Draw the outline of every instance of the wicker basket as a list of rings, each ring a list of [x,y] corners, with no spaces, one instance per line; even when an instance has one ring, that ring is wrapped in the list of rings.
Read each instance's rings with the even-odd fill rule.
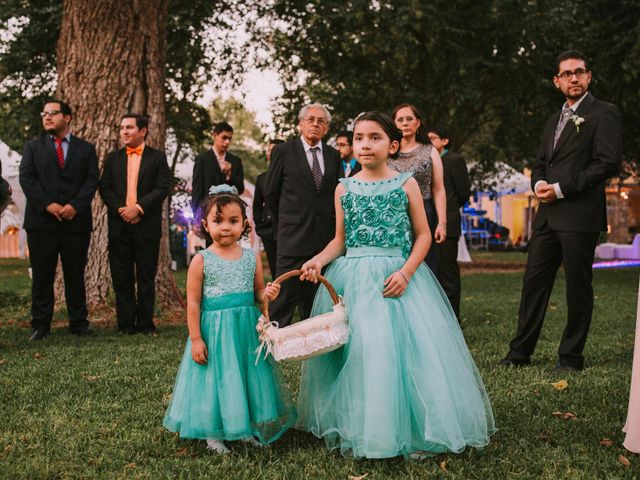
[[[258,331],[261,344],[257,351],[258,361],[263,349],[265,359],[270,353],[276,361],[300,361],[338,349],[349,341],[349,329],[345,305],[332,286],[323,276],[319,275],[318,279],[327,289],[334,304],[333,311],[298,322],[286,327],[280,328],[277,323],[270,321],[268,313],[268,300],[264,301],[263,314],[260,318],[256,327]],[[278,277],[273,283],[279,284],[288,279],[302,274],[302,270],[293,270]]]

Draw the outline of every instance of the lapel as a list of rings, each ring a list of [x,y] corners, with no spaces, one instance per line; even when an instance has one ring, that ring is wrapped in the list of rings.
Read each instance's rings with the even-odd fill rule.
[[[556,145],[553,150],[553,154],[552,156],[556,154],[569,137],[577,135],[575,124],[570,118],[565,125]],[[589,92],[586,96],[582,101],[573,115],[579,116],[583,116],[584,112],[588,109],[595,99]],[[553,143],[553,138],[550,142]]]
[[[314,192],[316,192],[316,187],[313,178],[312,174],[301,139],[299,137],[294,143],[294,154],[297,158],[296,157],[295,163],[303,177],[307,182]],[[325,157],[325,170],[327,163]]]
[[[151,162],[151,157],[153,153],[150,147],[145,145],[142,155],[138,175],[138,187],[140,186],[144,173],[148,169]]]
[[[54,143],[49,134],[45,134],[42,138],[43,145],[46,152],[48,156],[47,163],[52,163],[55,167],[55,169],[59,174],[60,170],[58,164],[57,155],[54,147]]]
[[[69,164],[73,158],[73,154],[74,154],[77,147],[77,138],[73,135],[71,135],[67,152],[67,155],[65,160],[64,169],[62,170],[67,170]]]

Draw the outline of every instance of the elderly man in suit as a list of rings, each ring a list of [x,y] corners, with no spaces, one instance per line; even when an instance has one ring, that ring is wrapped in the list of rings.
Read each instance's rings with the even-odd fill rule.
[[[225,184],[235,186],[240,196],[244,191],[244,173],[241,159],[227,151],[233,139],[233,127],[226,122],[218,122],[214,127],[212,136],[213,144],[211,148],[199,154],[195,160],[192,179],[192,207],[195,212],[203,200],[207,197],[210,187]]]
[[[160,245],[163,204],[171,186],[171,175],[165,154],[145,144],[148,128],[148,117],[135,114],[126,114],[121,118],[120,137],[125,147],[109,153],[105,160],[103,173],[100,183],[100,193],[108,209],[109,247],[109,259],[116,302],[118,331],[125,334],[144,333],[156,333],[156,328],[153,322],[155,296],[155,283]]]
[[[71,333],[81,336],[90,335],[86,298],[84,276],[92,227],[91,205],[98,184],[99,174],[96,152],[93,145],[71,134],[72,111],[65,102],[58,100],[49,100],[45,104],[41,114],[45,135],[26,144],[19,169],[19,181],[27,200],[24,220],[32,272],[32,334],[29,340],[41,340],[49,334],[54,310],[54,281],[59,256],[62,264],[65,288],[65,296]]]
[[[568,318],[558,351],[558,359],[555,372],[566,373],[582,370],[584,362],[583,351],[591,322],[593,309],[592,266],[595,248],[599,234],[607,229],[605,187],[606,180],[618,173],[622,158],[622,128],[620,112],[615,105],[597,99],[587,90],[592,77],[584,55],[577,51],[566,51],[558,56],[553,83],[566,99],[563,107],[548,119],[532,172],[532,185],[534,193],[541,203],[533,226],[534,230],[530,243],[519,311],[517,332],[510,344],[510,351],[500,364],[507,366],[521,366],[529,364],[541,331],[556,273],[561,263],[564,267],[567,296]]]
[[[273,148],[265,187],[266,201],[272,213],[277,243],[276,275],[301,267],[303,263],[321,251],[335,235],[334,193],[338,180],[339,153],[322,141],[327,134],[331,117],[327,109],[321,104],[315,103],[303,107],[298,115],[300,136]],[[271,304],[270,317],[282,326],[289,325],[297,305],[302,319],[309,317],[317,284],[291,279],[284,283],[279,297]]]

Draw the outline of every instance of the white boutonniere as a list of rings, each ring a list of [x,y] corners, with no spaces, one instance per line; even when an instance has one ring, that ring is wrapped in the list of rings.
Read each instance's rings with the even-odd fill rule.
[[[580,127],[585,121],[584,117],[581,117],[577,115],[572,115],[570,118],[570,120],[574,123],[576,130],[577,133],[579,133]]]

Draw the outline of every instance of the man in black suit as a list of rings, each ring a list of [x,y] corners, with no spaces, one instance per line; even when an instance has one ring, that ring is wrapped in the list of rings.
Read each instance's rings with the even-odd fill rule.
[[[437,277],[448,298],[456,317],[460,322],[460,304],[461,288],[460,269],[457,261],[458,245],[461,233],[461,220],[460,209],[467,201],[470,195],[470,182],[467,168],[464,158],[460,155],[451,151],[451,141],[447,132],[441,128],[434,128],[428,132],[428,137],[441,156],[443,167],[443,178],[447,202],[447,234],[445,242],[432,246],[436,249],[438,268]]]
[[[324,106],[316,103],[303,107],[298,116],[300,137],[276,146],[273,151],[266,181],[266,201],[273,214],[277,243],[277,275],[296,269],[324,248],[335,235],[335,224],[334,192],[338,179],[338,152],[322,141],[328,130],[331,115]],[[284,283],[279,297],[271,303],[270,318],[283,326],[289,325],[297,304],[302,319],[308,318],[318,285],[310,282],[302,282],[297,279],[291,279]]]
[[[576,51],[561,53],[556,62],[557,72],[553,79],[555,86],[564,94],[566,101],[561,111],[555,113],[548,120],[532,171],[532,188],[541,203],[533,226],[534,232],[529,246],[527,266],[524,277],[517,332],[510,344],[510,351],[500,363],[507,366],[520,366],[529,364],[540,333],[556,273],[561,263],[564,267],[567,295],[568,318],[558,351],[557,372],[572,372],[582,370],[584,362],[583,351],[591,322],[593,305],[592,268],[595,248],[599,233],[607,229],[605,189],[605,182],[619,171],[622,155],[622,128],[620,112],[616,106],[596,99],[588,91],[591,75],[584,55]]]
[[[268,261],[271,276],[275,279],[276,267],[277,245],[274,231],[272,214],[265,200],[265,187],[267,172],[263,172],[257,176],[256,180],[253,204],[253,217],[256,232],[261,238]],[[285,142],[280,139],[274,139],[269,142],[266,152],[267,165],[269,165],[272,151],[275,146]]]
[[[92,227],[92,217],[91,204],[98,184],[99,174],[97,156],[94,146],[70,133],[71,109],[64,101],[48,100],[41,113],[45,135],[26,144],[19,169],[19,181],[27,200],[24,220],[32,272],[32,334],[30,340],[39,340],[49,335],[54,307],[54,281],[59,256],[62,264],[65,288],[65,296],[71,333],[81,336],[90,335],[87,309],[84,276]]]
[[[361,165],[355,158],[352,145],[353,141],[353,132],[345,130],[339,132],[336,137],[337,148],[340,155],[339,168],[339,178],[352,177],[362,169]]]
[[[209,187],[224,184],[235,186],[240,196],[244,191],[244,173],[241,159],[228,151],[233,137],[233,127],[226,122],[220,122],[214,125],[213,134],[213,143],[212,148],[198,155],[195,160],[192,179],[192,206],[195,213],[201,202],[208,196]]]
[[[163,203],[168,194],[171,183],[171,174],[164,153],[144,144],[148,130],[148,118],[142,115],[128,114],[122,117],[120,127],[120,138],[125,147],[111,153],[106,157],[100,185],[100,193],[108,209],[109,247],[109,258],[116,303],[118,330],[124,334],[145,333],[156,333],[156,328],[153,321],[155,297],[155,280],[160,246]]]

